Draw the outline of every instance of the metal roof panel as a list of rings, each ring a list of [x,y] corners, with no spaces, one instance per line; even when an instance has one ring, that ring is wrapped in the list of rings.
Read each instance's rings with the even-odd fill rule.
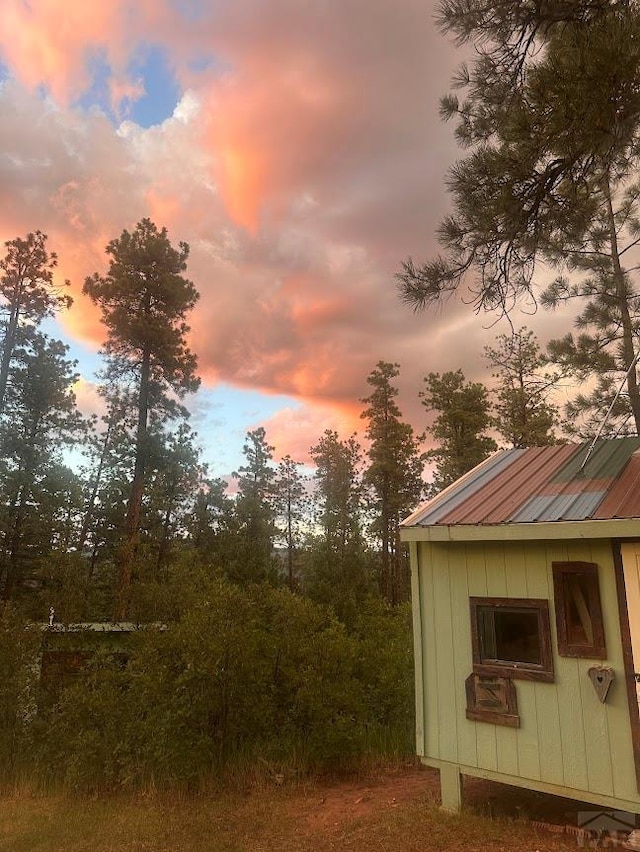
[[[590,452],[590,444],[567,444],[536,448],[500,451],[421,507],[404,522],[403,526],[464,525],[485,525],[586,520],[591,519],[640,518],[640,437],[628,437],[619,439],[602,439],[596,442]]]
[[[530,498],[519,511],[508,520],[512,523],[519,523],[542,522],[566,520],[583,520],[590,517],[603,498],[605,492],[599,491],[576,494],[572,493],[555,495],[536,495]]]
[[[418,508],[415,512],[404,521],[402,525],[428,525],[439,523],[446,514],[454,510],[474,493],[483,488],[490,482],[504,469],[510,465],[513,459],[525,451],[519,448],[497,452],[471,471]]]
[[[521,450],[517,456],[512,457],[509,465],[499,471],[483,489],[477,490],[463,503],[439,519],[439,523],[454,524],[462,523],[471,524],[508,522],[529,498],[532,493],[536,493],[557,471],[575,451],[575,445],[556,445],[549,447]]]
[[[594,517],[598,519],[619,518],[640,517],[640,453],[637,449],[632,455],[620,477],[615,482]]]

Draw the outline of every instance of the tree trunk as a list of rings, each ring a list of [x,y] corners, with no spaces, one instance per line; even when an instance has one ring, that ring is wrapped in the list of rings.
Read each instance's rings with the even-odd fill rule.
[[[635,355],[634,348],[633,325],[629,309],[625,283],[625,275],[621,265],[614,212],[612,203],[609,179],[607,172],[604,179],[604,189],[607,205],[607,215],[609,227],[610,254],[612,262],[616,293],[619,305],[622,331],[622,340],[623,366],[628,375],[626,381],[630,405],[635,424],[636,434],[640,435],[640,392],[638,387],[637,372],[634,363]]]
[[[174,494],[169,496],[169,500],[162,526],[162,533],[156,565],[156,569],[158,577],[162,568],[165,563],[169,552],[171,519],[174,505]]]
[[[5,584],[3,590],[2,599],[6,602],[12,599],[18,575],[19,549],[21,537],[28,492],[30,490],[25,483],[23,484],[13,504],[13,517],[10,541],[9,546],[9,555],[5,580]]]
[[[288,582],[290,591],[294,591],[293,551],[294,551],[293,534],[292,503],[290,493],[287,500],[287,564]]]
[[[0,359],[0,416],[3,412],[5,406],[6,394],[11,359],[15,347],[19,317],[19,308],[16,306],[12,306],[3,344],[2,351],[2,355]]]
[[[109,419],[105,436],[91,494],[89,498],[83,519],[82,527],[78,539],[78,549],[81,554],[84,549],[90,526],[93,516],[93,512],[100,484],[110,442],[112,428],[114,424],[116,415],[115,410]]]
[[[127,509],[124,540],[118,552],[116,563],[119,576],[116,596],[115,621],[121,621],[127,618],[129,608],[132,577],[132,568],[137,548],[142,502],[144,491],[147,449],[147,432],[149,401],[150,367],[150,351],[147,347],[144,352],[141,367],[134,472]]]

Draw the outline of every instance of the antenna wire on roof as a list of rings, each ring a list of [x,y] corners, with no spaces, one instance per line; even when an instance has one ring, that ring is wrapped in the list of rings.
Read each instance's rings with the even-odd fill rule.
[[[617,401],[628,378],[631,372],[635,367],[640,357],[640,351],[634,357],[632,362],[621,382],[621,383],[608,409],[602,422],[585,455],[585,457],[580,467],[579,472],[583,471],[605,426],[614,406]]]

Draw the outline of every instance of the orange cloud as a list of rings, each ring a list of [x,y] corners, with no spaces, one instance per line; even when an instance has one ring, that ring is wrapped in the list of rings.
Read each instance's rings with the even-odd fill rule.
[[[169,227],[180,221],[182,213],[182,206],[179,198],[154,187],[150,187],[145,194],[146,203],[149,217],[156,223],[161,223],[161,226]]]
[[[260,223],[260,214],[267,208],[270,215],[282,215],[292,204],[291,190],[296,198],[315,171],[314,162],[326,157],[322,142],[344,107],[344,87],[330,70],[299,56],[274,57],[264,45],[243,60],[242,71],[211,82],[206,103],[208,130],[205,139],[216,160],[215,176],[230,217],[236,223],[255,233]]]
[[[146,92],[144,82],[141,78],[133,80],[121,76],[109,79],[109,90],[111,105],[116,115],[120,115],[124,107],[125,114],[132,103],[144,96]]]
[[[216,147],[219,165],[218,174],[221,194],[226,204],[229,216],[237,224],[253,233],[257,233],[259,222],[259,208],[264,195],[266,169],[261,160],[260,152],[254,149],[240,138],[234,139],[231,129],[227,128],[218,141]]]
[[[91,84],[92,63],[99,59],[106,59],[114,75],[109,84],[114,108],[118,111],[123,100],[139,97],[142,91],[139,82],[128,78],[126,68],[135,52],[151,33],[175,34],[177,17],[168,0],[136,0],[135,5],[126,0],[68,0],[63,4],[58,0],[3,0],[0,6],[0,52],[15,78],[31,89],[44,85],[59,104],[69,103],[83,93]]]
[[[4,0],[0,14],[0,47],[7,63],[15,75],[31,89],[45,82],[56,99],[65,102],[81,93],[89,83],[87,60],[93,51],[98,51],[109,35],[122,35],[122,1],[89,3],[72,0],[62,8],[58,0],[33,0],[28,4],[18,0]]]
[[[278,460],[289,454],[295,461],[305,464],[312,464],[309,451],[319,440],[327,429],[337,431],[341,439],[346,439],[351,435],[359,432],[362,438],[363,426],[357,406],[351,405],[334,406],[314,404],[306,404],[297,408],[285,408],[278,412],[262,424],[265,429],[268,442],[276,448],[276,456]]]
[[[463,307],[435,317],[415,317],[396,299],[393,276],[403,256],[430,254],[430,238],[443,208],[442,171],[453,156],[450,134],[436,123],[437,95],[447,87],[448,69],[443,50],[429,43],[430,5],[416,0],[356,0],[348,4],[301,3],[297,0],[181,4],[168,0],[96,0],[92,3],[68,0],[62,17],[59,0],[0,0],[0,54],[14,77],[0,88],[0,149],[4,154],[0,187],[0,230],[8,239],[39,226],[60,256],[60,274],[71,279],[76,303],[63,322],[70,335],[99,344],[105,336],[98,311],[80,293],[86,275],[106,268],[105,244],[146,215],[168,227],[172,241],[185,240],[191,245],[188,273],[202,296],[191,318],[191,340],[204,379],[296,398],[302,405],[270,421],[275,443],[295,456],[307,451],[326,428],[338,428],[342,435],[363,430],[358,399],[367,394],[366,376],[380,359],[402,363],[402,408],[418,427],[425,418],[416,396],[424,372],[461,367],[475,371],[485,332],[472,316],[473,329],[456,324]],[[116,129],[102,115],[67,107],[90,84],[91,62],[97,55],[110,66],[114,102],[137,95],[126,75],[131,59],[151,43],[164,49],[179,78],[191,84],[171,118],[150,129],[127,120]],[[35,87],[46,84],[59,103],[39,99]],[[190,60],[211,59],[197,72]],[[178,17],[187,6],[199,15]]]

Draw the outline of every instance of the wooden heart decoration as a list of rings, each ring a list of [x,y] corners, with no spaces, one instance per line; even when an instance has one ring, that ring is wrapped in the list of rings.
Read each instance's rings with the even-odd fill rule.
[[[605,703],[608,692],[615,678],[615,673],[613,668],[604,666],[596,666],[589,669],[588,673],[597,695],[601,703]]]

